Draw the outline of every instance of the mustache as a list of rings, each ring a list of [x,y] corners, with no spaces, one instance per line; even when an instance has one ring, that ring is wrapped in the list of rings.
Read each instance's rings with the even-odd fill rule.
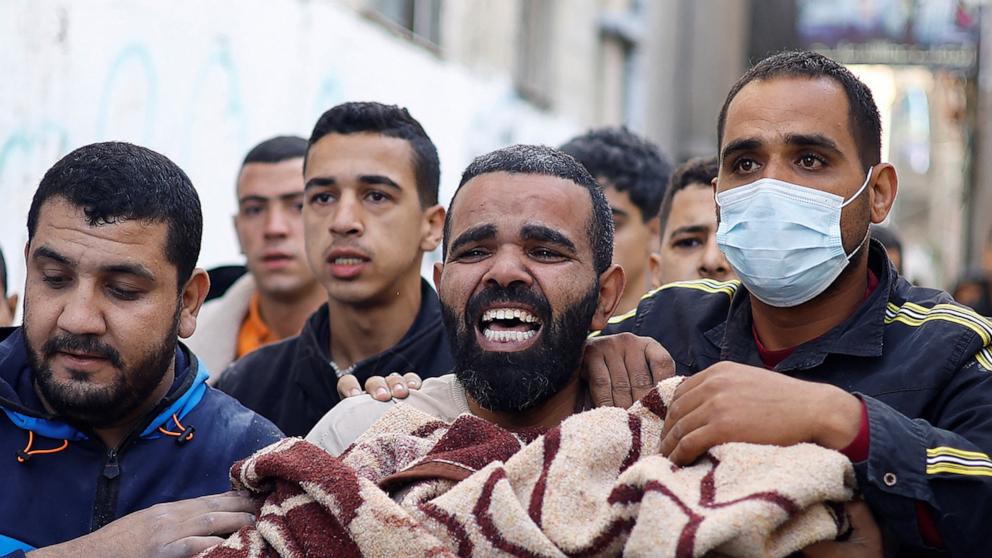
[[[96,337],[67,334],[60,334],[46,341],[41,350],[46,359],[59,352],[81,352],[107,359],[115,368],[124,369],[124,364],[119,352],[112,347],[99,341]]]
[[[542,324],[549,324],[551,320],[551,305],[545,297],[528,289],[519,283],[511,283],[508,288],[497,285],[491,285],[470,298],[466,307],[465,317],[468,324],[473,327],[482,315],[483,309],[501,303],[521,303],[531,306]]]

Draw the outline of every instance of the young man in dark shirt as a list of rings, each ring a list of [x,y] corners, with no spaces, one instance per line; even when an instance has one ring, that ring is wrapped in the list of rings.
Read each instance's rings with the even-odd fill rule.
[[[288,435],[305,435],[340,399],[337,386],[339,378],[352,374],[360,383],[374,376],[394,376],[413,371],[426,378],[449,372],[452,361],[436,293],[420,276],[422,255],[435,249],[441,240],[445,210],[438,204],[439,166],[436,148],[419,123],[405,109],[374,103],[346,103],[330,109],[318,120],[310,139],[304,168],[305,188],[303,213],[307,256],[312,270],[327,292],[328,303],[311,316],[300,335],[259,350],[232,364],[217,386],[278,425]],[[403,384],[393,382],[398,395],[407,395]]]

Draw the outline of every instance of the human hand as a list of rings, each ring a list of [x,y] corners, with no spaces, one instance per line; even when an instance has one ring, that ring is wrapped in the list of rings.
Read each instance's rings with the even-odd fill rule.
[[[677,389],[668,410],[662,433],[661,453],[678,465],[687,465],[714,446],[728,442],[745,442],[786,446],[803,442],[812,442],[827,448],[843,449],[856,437],[860,427],[862,404],[858,398],[832,385],[798,380],[780,373],[724,360],[687,379]]]
[[[845,509],[851,523],[852,531],[850,537],[844,541],[825,541],[814,544],[802,550],[801,555],[805,558],[882,558],[884,551],[881,533],[878,525],[875,521],[868,506],[864,501],[856,500],[845,505]]]
[[[661,381],[675,375],[674,362],[667,350],[652,338],[638,336],[628,333],[589,338],[585,344],[581,373],[589,388],[592,401],[596,407],[609,406],[627,408],[646,394]]]
[[[255,522],[255,504],[247,497],[235,491],[180,501],[160,504],[135,512],[110,523],[99,530],[79,538],[28,553],[29,558],[77,558],[97,556],[104,558],[129,558],[137,556],[152,558],[186,558],[223,542],[225,536]]]
[[[343,376],[338,380],[337,387],[338,394],[342,398],[351,397],[367,393],[377,400],[382,401],[388,401],[392,398],[404,399],[409,395],[409,391],[420,389],[422,382],[420,376],[412,372],[404,374],[392,373],[386,377],[378,376],[370,377],[365,384],[364,393],[356,377],[350,374]]]

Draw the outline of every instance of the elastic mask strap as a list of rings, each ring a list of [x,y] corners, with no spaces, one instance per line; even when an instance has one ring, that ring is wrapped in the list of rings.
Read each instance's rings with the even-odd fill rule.
[[[870,234],[870,221],[866,231],[866,233],[864,237],[857,247],[851,252],[851,254],[846,256],[846,258],[849,262],[854,255],[858,253],[868,239]]]
[[[863,192],[866,188],[870,180],[873,167],[874,166],[870,166],[867,172],[866,178],[864,182],[857,192],[850,198],[841,204],[841,208],[845,207],[859,197]]]

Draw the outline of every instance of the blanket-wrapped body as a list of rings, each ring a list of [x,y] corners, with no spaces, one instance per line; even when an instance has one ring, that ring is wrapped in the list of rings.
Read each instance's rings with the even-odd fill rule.
[[[840,453],[807,443],[786,447],[733,443],[715,447],[692,466],[678,467],[658,453],[666,406],[680,378],[662,383],[631,409],[601,408],[574,415],[543,434],[510,432],[477,417],[464,414],[449,425],[402,403],[389,412],[338,458],[299,438],[288,438],[265,449],[231,468],[234,486],[252,492],[261,502],[257,523],[234,534],[226,542],[201,554],[210,558],[243,557],[401,556],[405,558],[452,556],[660,556],[685,557],[716,555],[748,557],[785,556],[818,541],[834,539],[848,530],[842,504],[852,497],[855,481],[850,461]]]

